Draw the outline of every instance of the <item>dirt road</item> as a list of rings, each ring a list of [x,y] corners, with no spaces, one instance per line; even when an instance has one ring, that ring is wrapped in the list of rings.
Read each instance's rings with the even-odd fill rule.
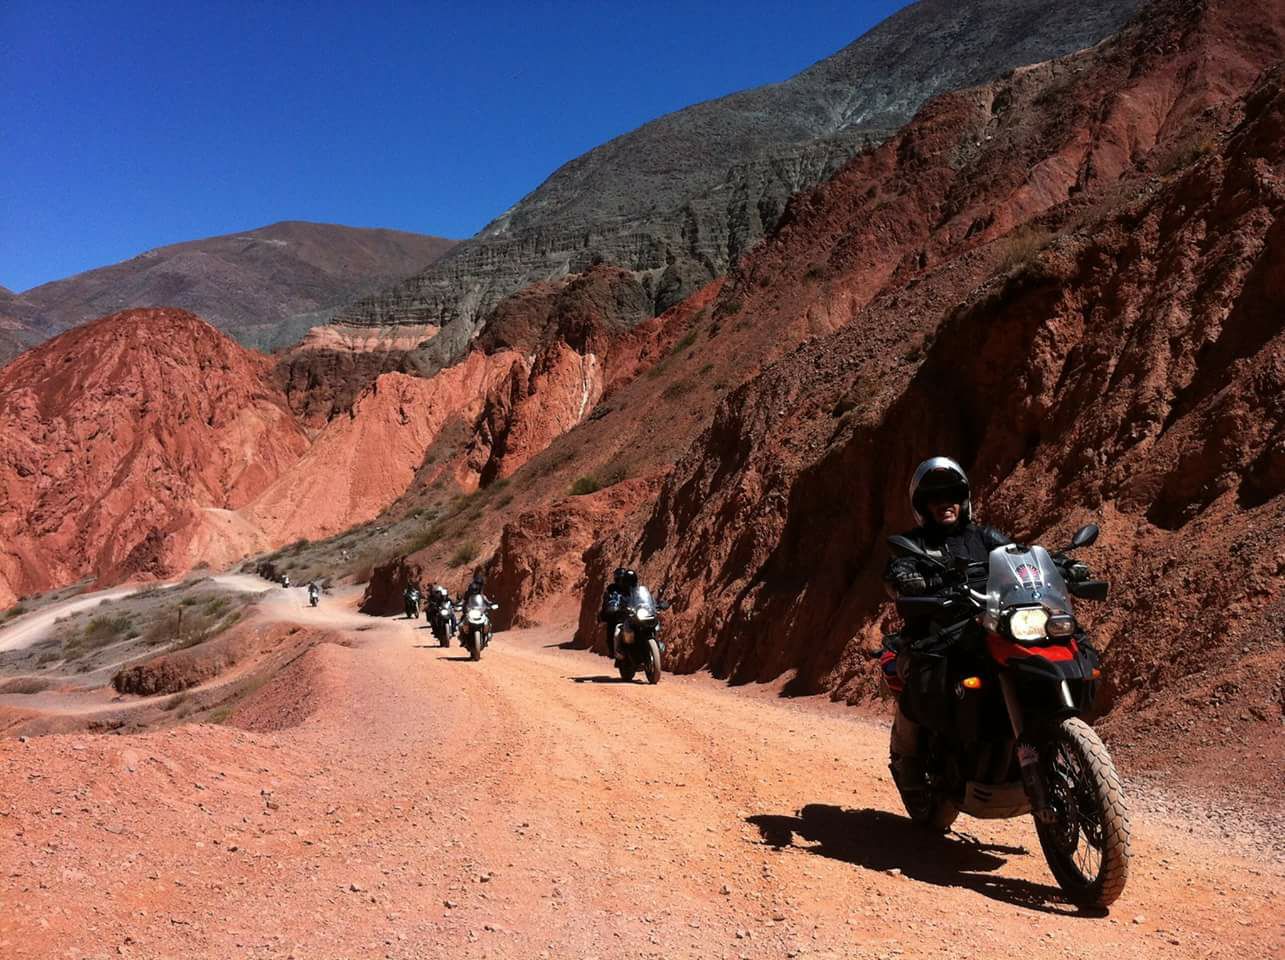
[[[963,835],[923,837],[903,820],[885,771],[886,729],[837,710],[724,689],[706,678],[665,678],[658,687],[615,682],[602,658],[557,648],[569,632],[544,629],[499,635],[478,665],[435,645],[421,621],[367,620],[328,602],[306,617],[340,627],[353,646],[316,646],[233,715],[234,726],[195,725],[134,737],[62,736],[0,742],[0,957],[92,957],[764,957],[1266,957],[1282,955],[1282,866],[1237,847],[1204,821],[1196,827],[1136,816],[1135,867],[1123,899],[1107,917],[1081,916],[1059,899],[1028,822],[960,821]],[[301,724],[273,731],[274,719],[303,702],[314,711]]]

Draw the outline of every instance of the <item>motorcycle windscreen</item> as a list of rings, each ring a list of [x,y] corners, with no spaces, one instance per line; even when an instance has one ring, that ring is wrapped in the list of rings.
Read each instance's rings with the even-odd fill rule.
[[[1026,606],[1042,606],[1052,613],[1072,613],[1067,586],[1047,550],[1039,545],[1027,547],[1011,544],[990,551],[988,568],[986,619],[991,624],[998,622],[1002,613],[1015,607]]]
[[[476,610],[483,611],[488,611],[489,607],[485,598],[480,595],[473,595],[466,602],[466,609],[470,611]]]
[[[645,611],[653,616],[655,615],[655,604],[652,596],[647,587],[639,584],[634,590],[631,596],[629,605],[637,614]]]

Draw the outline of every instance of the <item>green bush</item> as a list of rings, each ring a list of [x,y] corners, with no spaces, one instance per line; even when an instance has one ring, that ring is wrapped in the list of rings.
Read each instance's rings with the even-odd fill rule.
[[[477,557],[479,550],[476,542],[468,541],[461,544],[451,556],[448,561],[448,565],[452,567],[457,567],[462,566],[471,562]]]
[[[677,342],[670,353],[676,355],[681,353],[694,344],[697,338],[697,332],[692,330]]]
[[[570,488],[570,495],[575,496],[582,496],[594,493],[601,489],[603,485],[595,476],[581,476],[574,481]]]
[[[673,400],[680,397],[693,390],[695,385],[692,381],[684,379],[676,381],[668,385],[662,392],[662,398]]]

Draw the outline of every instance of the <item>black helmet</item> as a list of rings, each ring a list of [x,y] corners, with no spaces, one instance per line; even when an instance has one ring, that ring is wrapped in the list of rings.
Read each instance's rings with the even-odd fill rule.
[[[961,505],[960,523],[968,523],[971,519],[971,492],[968,478],[960,465],[954,460],[944,457],[933,457],[920,464],[913,475],[909,489],[912,512],[920,526],[927,524],[931,518],[926,509],[927,504],[932,495],[954,494]]]
[[[615,570],[614,582],[622,591],[629,592],[635,590],[638,584],[638,577],[635,571],[631,569],[622,567]]]

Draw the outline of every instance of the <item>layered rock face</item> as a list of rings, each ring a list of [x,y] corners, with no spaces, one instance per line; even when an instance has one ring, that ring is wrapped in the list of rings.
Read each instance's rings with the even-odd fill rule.
[[[697,105],[659,119],[569,162],[516,206],[430,268],[393,289],[353,305],[339,317],[345,325],[432,324],[443,329],[422,351],[421,368],[433,369],[457,358],[497,301],[518,289],[604,261],[637,271],[653,312],[658,314],[734,266],[743,253],[777,224],[791,195],[829,177],[859,149],[882,140],[908,120],[925,100],[944,91],[987,81],[1012,68],[1090,46],[1120,28],[1142,0],[1095,0],[1071,5],[1043,0],[983,0],[965,4],[926,0],[902,10],[840,52],[787,81]]]
[[[673,665],[746,681],[792,676],[790,691],[830,690],[854,700],[875,690],[869,661],[892,617],[880,584],[887,535],[911,524],[904,486],[917,461],[937,453],[955,456],[971,471],[982,516],[1019,537],[1061,545],[1082,522],[1099,522],[1104,537],[1084,558],[1114,582],[1114,599],[1096,611],[1081,605],[1109,659],[1113,699],[1146,709],[1176,689],[1270,708],[1281,661],[1285,433],[1285,337],[1279,311],[1285,216],[1285,92],[1278,63],[1285,52],[1285,11],[1277,5],[1155,3],[1135,27],[1097,50],[1018,72],[1005,82],[945,96],[928,105],[903,133],[794,205],[777,235],[747,261],[719,298],[727,316],[698,326],[706,355],[742,349],[761,329],[812,337],[730,393],[667,479],[649,517],[590,548],[580,641],[592,642],[592,612],[609,568],[627,559],[676,604],[669,632]]]
[[[309,445],[279,391],[270,386],[270,361],[236,345],[210,326],[181,311],[137,310],[101,319],[24,355],[0,371],[0,605],[9,605],[17,596],[93,576],[153,575],[190,566],[196,556],[214,563],[231,561],[257,545],[255,537],[232,514],[269,486]]]
[[[181,243],[151,250],[125,261],[52,282],[0,300],[0,330],[8,317],[21,333],[0,356],[2,362],[22,348],[103,315],[134,307],[177,307],[202,316],[244,344],[264,348],[295,342],[311,327],[328,321],[348,301],[385,287],[428,266],[453,246],[452,240],[398,231],[298,222],[282,222],[246,232]],[[6,348],[0,331],[0,352]]]

